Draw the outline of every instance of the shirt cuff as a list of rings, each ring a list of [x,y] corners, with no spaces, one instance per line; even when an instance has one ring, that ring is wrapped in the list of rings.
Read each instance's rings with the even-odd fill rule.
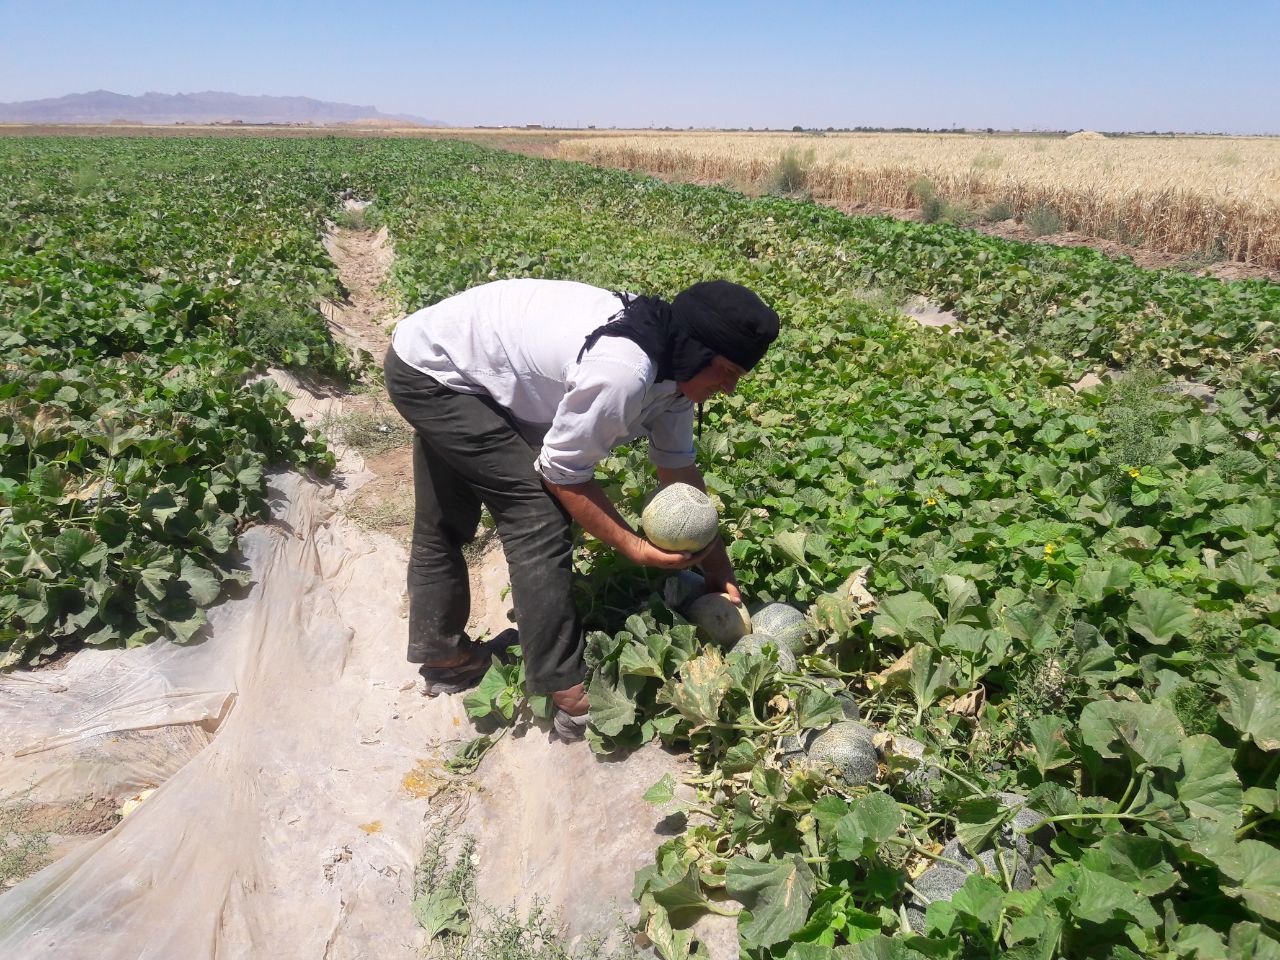
[[[554,463],[546,456],[545,449],[534,462],[534,469],[548,482],[558,485],[565,486],[576,485],[588,482],[594,478],[595,470],[595,463],[586,469],[577,469]]]
[[[695,451],[691,450],[676,452],[664,450],[657,447],[651,442],[649,446],[649,460],[656,467],[675,469],[690,466],[696,463]]]

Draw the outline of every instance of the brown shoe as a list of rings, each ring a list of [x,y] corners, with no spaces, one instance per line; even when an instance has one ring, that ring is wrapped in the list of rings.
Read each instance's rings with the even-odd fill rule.
[[[487,641],[471,645],[469,660],[457,666],[441,668],[424,666],[418,671],[424,680],[423,695],[430,698],[464,692],[476,686],[487,672],[495,656],[502,662],[508,662],[507,653],[509,647],[518,643],[518,635],[514,629],[508,629]]]

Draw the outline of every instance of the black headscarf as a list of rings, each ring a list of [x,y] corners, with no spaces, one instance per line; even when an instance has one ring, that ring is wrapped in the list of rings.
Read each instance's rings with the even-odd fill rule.
[[[657,297],[616,294],[622,302],[622,309],[605,324],[588,335],[578,356],[579,360],[603,336],[616,336],[633,340],[657,365],[657,380],[687,381],[707,367],[718,353],[744,369],[753,368],[779,333],[779,317],[754,292],[743,286],[724,280],[700,282],[681,292],[669,303]]]

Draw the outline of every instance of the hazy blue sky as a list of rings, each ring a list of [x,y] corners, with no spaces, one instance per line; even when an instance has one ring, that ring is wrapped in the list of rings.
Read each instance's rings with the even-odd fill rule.
[[[101,88],[127,94],[221,90],[247,94],[307,95],[457,123],[628,126],[890,126],[1195,130],[1280,133],[1280,0],[1248,2],[902,2],[897,3],[773,2],[424,2],[296,0],[196,3],[179,0],[0,0],[0,101],[33,99]]]

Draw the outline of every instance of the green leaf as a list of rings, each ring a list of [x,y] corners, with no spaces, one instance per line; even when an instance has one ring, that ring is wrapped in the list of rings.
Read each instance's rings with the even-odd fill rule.
[[[843,718],[842,704],[828,691],[806,686],[795,697],[795,711],[797,723],[803,729],[824,727]]]
[[[496,703],[507,687],[507,678],[498,664],[492,664],[478,685],[464,695],[463,704],[468,716],[474,718],[480,718],[490,715],[494,710]]]
[[[168,592],[167,583],[173,578],[173,558],[165,558],[161,560],[152,562],[141,571],[139,583],[152,596],[158,599],[164,598]]]
[[[666,773],[643,794],[643,799],[647,802],[656,806],[664,806],[673,802],[675,798],[675,781],[670,773]]]
[[[1208,819],[1225,823],[1234,828],[1240,825],[1243,799],[1240,781],[1233,767],[1233,752],[1209,735],[1202,734],[1189,737],[1180,744],[1183,760],[1182,776],[1176,781],[1177,796],[1192,817]]]
[[[65,566],[79,563],[89,567],[107,556],[107,548],[94,533],[77,528],[68,528],[59,534],[54,545],[54,551]]]
[[[1083,598],[1092,603],[1100,603],[1108,596],[1120,593],[1128,588],[1135,573],[1140,570],[1139,565],[1130,560],[1121,559],[1112,561],[1103,569],[1094,568],[1084,571],[1077,581],[1077,590]]]
[[[957,913],[971,917],[984,927],[994,926],[998,922],[1003,906],[1003,889],[991,878],[974,873],[966,878],[962,887],[950,899],[950,903]]]
[[[922,711],[933,705],[945,690],[949,689],[953,678],[953,670],[950,662],[943,657],[935,661],[933,648],[917,644],[907,679],[909,689],[918,708]]]
[[[850,812],[851,808],[848,802],[839,797],[832,794],[825,794],[813,804],[810,811],[817,824],[820,835],[825,838],[833,835],[840,820]]]
[[[728,748],[720,764],[721,771],[728,774],[733,774],[749,772],[760,764],[760,752],[749,738],[744,737]]]
[[[1076,758],[1065,738],[1066,722],[1061,717],[1048,715],[1032,718],[1028,723],[1028,729],[1032,742],[1032,748],[1029,753],[1031,759],[1042,778],[1050,771],[1070,764]]]
[[[1280,922],[1280,859],[1271,845],[1257,840],[1244,840],[1222,857],[1218,864],[1219,871],[1231,882],[1223,885],[1223,891],[1242,900],[1253,912],[1270,921]]]
[[[932,639],[934,625],[942,622],[942,617],[934,606],[919,592],[911,591],[884,598],[880,603],[878,612],[873,624],[873,629],[879,636],[896,636],[908,638]]]
[[[1260,787],[1250,787],[1243,792],[1243,804],[1264,813],[1274,813],[1280,810],[1280,792],[1275,789]]]
[[[1272,669],[1263,669],[1257,681],[1233,675],[1224,676],[1219,688],[1224,700],[1218,709],[1223,718],[1245,737],[1265,751],[1280,749],[1280,673]]]
[[[772,541],[779,551],[792,562],[800,566],[808,567],[805,547],[806,537],[804,531],[783,531],[775,534]]]
[[[464,936],[470,932],[470,921],[466,905],[457,895],[443,891],[429,891],[413,901],[411,908],[417,921],[426,932],[429,939],[433,939],[442,934],[447,933],[460,936]]]
[[[1185,735],[1175,715],[1164,706],[1136,702],[1099,700],[1087,704],[1081,714],[1080,733],[1082,741],[1104,758],[1127,756],[1134,762],[1176,771],[1182,760],[1180,744]]]
[[[974,855],[986,848],[997,829],[1012,816],[1012,811],[1000,804],[995,797],[968,797],[956,806],[955,813],[957,820],[956,835],[965,849]]]
[[[1087,869],[1080,869],[1074,885],[1075,897],[1071,910],[1076,916],[1094,923],[1104,923],[1116,917],[1132,920],[1145,928],[1155,928],[1160,919],[1152,907],[1148,898],[1141,895],[1123,881],[1107,874]]]
[[[188,556],[182,559],[181,568],[179,578],[187,584],[192,598],[198,604],[206,606],[216,601],[221,591],[221,580],[216,574],[196,564],[192,558]]]
[[[980,604],[980,599],[977,587],[972,581],[964,577],[952,574],[946,574],[939,579],[940,595],[947,601],[947,622],[954,623],[971,607]]]
[[[708,899],[703,889],[696,864],[691,864],[672,877],[659,877],[650,881],[649,892],[655,901],[665,909],[673,927],[682,928],[692,923],[707,910]]]
[[[633,642],[623,647],[618,663],[619,672],[624,675],[642,676],[655,678],[661,680],[665,679],[661,662],[657,659],[647,645]]]
[[[620,680],[616,685],[598,670],[588,685],[588,691],[591,706],[590,719],[591,725],[603,735],[613,737],[618,736],[628,727],[635,723],[637,718],[636,705],[625,688],[625,679]]]
[[[739,918],[739,934],[743,944],[749,948],[772,945],[788,938],[803,925],[807,916],[815,884],[811,870],[801,857],[795,855],[782,860],[762,862],[738,855],[729,862],[725,876],[727,891],[751,913],[749,919]]]
[[[1191,924],[1179,928],[1173,942],[1178,957],[1199,958],[1226,957],[1226,945],[1221,935],[1208,926],[1201,924]]]
[[[851,812],[844,816],[837,822],[835,830],[837,852],[842,859],[853,861],[869,855],[880,844],[896,835],[902,822],[902,813],[897,804],[886,794],[877,791],[867,795],[856,802]]]
[[[1158,839],[1121,832],[1106,835],[1096,848],[1085,851],[1080,861],[1086,869],[1109,875],[1126,883],[1145,896],[1155,896],[1175,886],[1179,881],[1179,875],[1167,858],[1165,844]]]
[[[1271,932],[1262,929],[1257,923],[1239,922],[1231,927],[1229,934],[1226,960],[1280,960],[1280,946]]]
[[[1169,590],[1149,588],[1134,591],[1132,595],[1133,603],[1128,611],[1127,622],[1130,628],[1153,644],[1162,645],[1168,644],[1175,636],[1186,636],[1193,626],[1192,608]]]

